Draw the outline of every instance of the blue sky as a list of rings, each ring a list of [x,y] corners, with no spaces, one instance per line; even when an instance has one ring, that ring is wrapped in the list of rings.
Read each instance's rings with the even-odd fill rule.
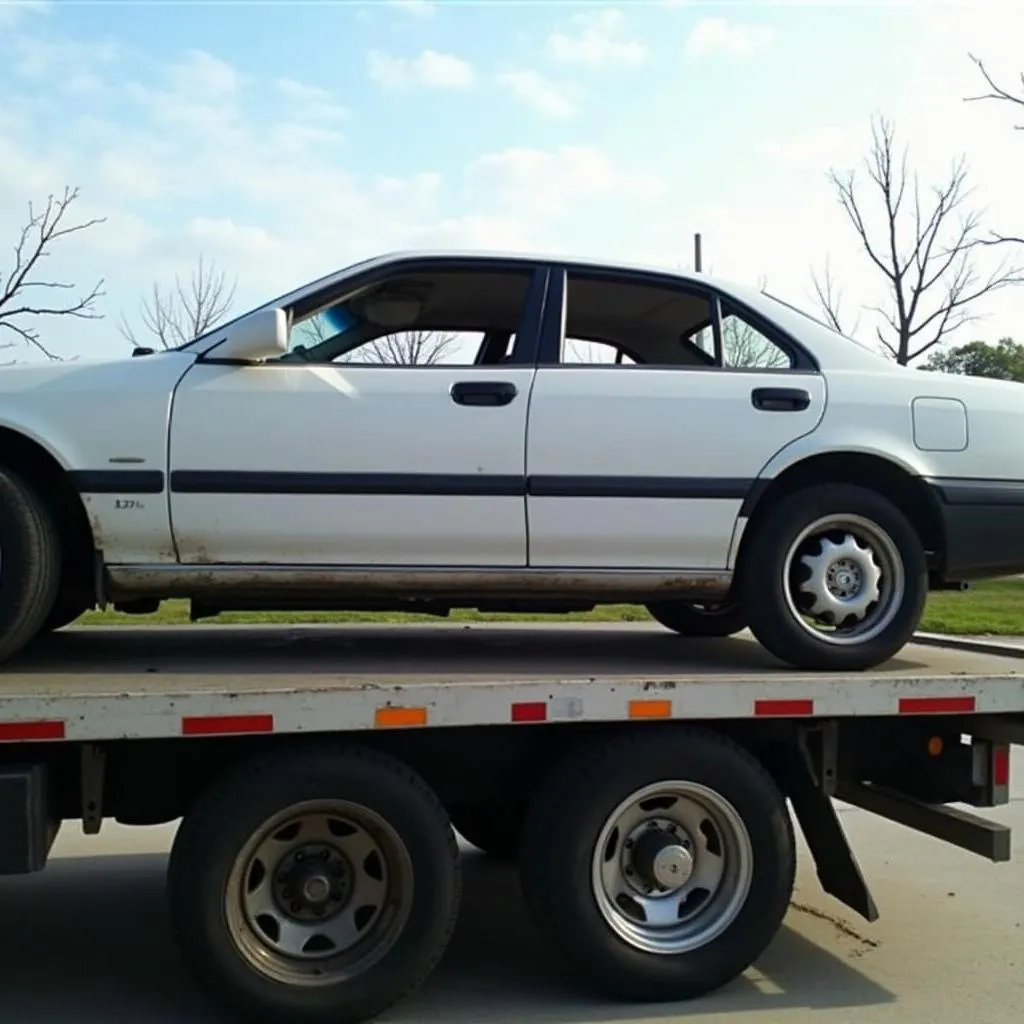
[[[533,249],[688,266],[694,231],[704,232],[706,259],[716,273],[750,282],[766,275],[772,290],[807,305],[810,267],[828,255],[850,306],[878,301],[878,285],[843,221],[824,177],[830,166],[854,166],[863,153],[873,112],[890,113],[926,176],[941,176],[951,160],[966,148],[979,197],[997,227],[1024,231],[1020,180],[1024,143],[1011,111],[961,102],[979,84],[966,52],[974,48],[1003,76],[1015,75],[1024,16],[1008,4],[814,4],[645,2],[599,3],[464,3],[457,0],[347,3],[102,3],[62,0],[51,4],[0,5],[0,247],[15,236],[27,203],[67,184],[81,186],[80,214],[108,219],[56,248],[46,271],[83,284],[106,278],[101,322],[43,324],[49,344],[62,354],[109,355],[125,349],[115,325],[154,281],[168,282],[204,255],[238,277],[236,311],[359,258],[393,248],[433,245]],[[992,300],[967,335],[1023,334],[1024,290]]]

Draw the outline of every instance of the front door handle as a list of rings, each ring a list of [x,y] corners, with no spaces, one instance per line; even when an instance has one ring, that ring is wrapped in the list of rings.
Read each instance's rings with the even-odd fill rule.
[[[751,401],[755,408],[764,411],[802,411],[807,409],[811,401],[810,393],[802,389],[775,387],[755,388],[751,393]]]
[[[450,392],[452,400],[457,404],[471,406],[504,406],[512,402],[518,393],[517,387],[512,382],[501,382],[460,382],[452,385]]]

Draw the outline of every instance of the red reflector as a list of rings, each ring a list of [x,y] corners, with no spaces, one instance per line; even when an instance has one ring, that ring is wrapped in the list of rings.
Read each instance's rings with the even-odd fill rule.
[[[511,719],[512,723],[535,722],[542,722],[547,720],[547,702],[520,702],[511,705]]]
[[[976,698],[972,696],[964,697],[922,697],[900,698],[898,708],[900,714],[950,714],[973,713],[976,707]]]
[[[807,716],[814,715],[814,702],[810,699],[788,699],[786,700],[754,700],[754,715],[760,717],[784,717]]]
[[[63,721],[56,720],[52,721],[40,721],[8,722],[0,722],[0,742],[60,740],[65,739],[65,725]]]
[[[1010,781],[1010,750],[1008,745],[1001,745],[994,750],[992,768],[992,780],[994,786],[1008,786]]]
[[[236,734],[273,732],[274,726],[273,716],[269,714],[198,716],[186,717],[182,718],[182,735],[187,736]]]

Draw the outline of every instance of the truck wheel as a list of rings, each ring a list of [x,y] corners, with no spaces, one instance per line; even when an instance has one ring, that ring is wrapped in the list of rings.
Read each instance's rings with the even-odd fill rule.
[[[60,572],[60,544],[53,518],[45,504],[30,486],[10,470],[0,468],[0,661],[6,660],[22,648],[38,633],[51,610],[57,594]]]
[[[804,488],[784,498],[751,524],[753,532],[739,568],[741,597],[749,613],[751,629],[761,644],[777,657],[799,668],[814,670],[863,670],[879,665],[895,655],[910,640],[922,617],[928,590],[927,564],[921,540],[904,514],[883,496],[859,486],[828,484]]]
[[[523,817],[520,809],[503,804],[488,804],[484,805],[454,805],[450,811],[454,827],[469,843],[494,859],[505,861],[514,861],[518,853]]]
[[[247,763],[217,783],[188,811],[175,839],[168,871],[168,897],[173,924],[184,958],[198,981],[215,999],[246,1021],[353,1024],[371,1019],[416,989],[439,962],[454,927],[461,895],[461,877],[456,840],[440,802],[419,776],[391,757],[370,749],[318,749],[268,755]]]
[[[520,855],[521,882],[529,912],[544,934],[597,989],[615,998],[639,1001],[672,1001],[704,995],[735,978],[759,956],[780,927],[792,891],[795,867],[794,838],[784,799],[770,776],[751,755],[727,739],[700,729],[646,727],[588,747],[558,767],[538,792],[526,819]]]
[[[747,627],[747,615],[739,604],[730,601],[715,603],[705,603],[674,600],[655,602],[647,605],[647,610],[657,622],[680,635],[688,637],[727,637],[742,631]]]

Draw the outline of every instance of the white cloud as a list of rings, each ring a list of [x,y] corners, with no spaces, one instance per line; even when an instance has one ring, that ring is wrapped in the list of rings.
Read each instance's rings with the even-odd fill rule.
[[[3,0],[0,4],[0,28],[9,29],[30,15],[49,14],[52,10],[52,4],[43,0]]]
[[[274,85],[277,91],[285,101],[291,105],[298,118],[319,121],[334,121],[347,119],[352,115],[347,107],[338,102],[330,90],[285,77],[276,79]]]
[[[576,99],[579,91],[571,86],[556,82],[531,69],[503,71],[497,75],[498,84],[505,88],[516,98],[544,116],[555,118],[567,118],[576,114]]]
[[[614,65],[635,66],[644,62],[648,56],[648,49],[642,42],[627,35],[625,31],[626,19],[622,12],[616,9],[607,9],[602,11],[581,13],[573,16],[568,23],[575,31],[556,31],[549,36],[546,44],[549,56],[563,62],[584,64],[596,67]]]
[[[418,17],[428,17],[433,16],[436,11],[436,5],[426,0],[386,0],[387,5]]]
[[[775,34],[773,30],[765,26],[733,22],[725,18],[712,17],[702,19],[694,26],[687,38],[684,50],[686,56],[696,58],[711,55],[719,55],[741,59],[749,58],[771,43]]]
[[[368,71],[371,78],[379,84],[388,88],[402,88],[420,85],[440,88],[465,89],[474,84],[475,76],[472,66],[464,60],[453,55],[425,49],[415,58],[396,57],[377,51],[371,51],[368,55]]]

